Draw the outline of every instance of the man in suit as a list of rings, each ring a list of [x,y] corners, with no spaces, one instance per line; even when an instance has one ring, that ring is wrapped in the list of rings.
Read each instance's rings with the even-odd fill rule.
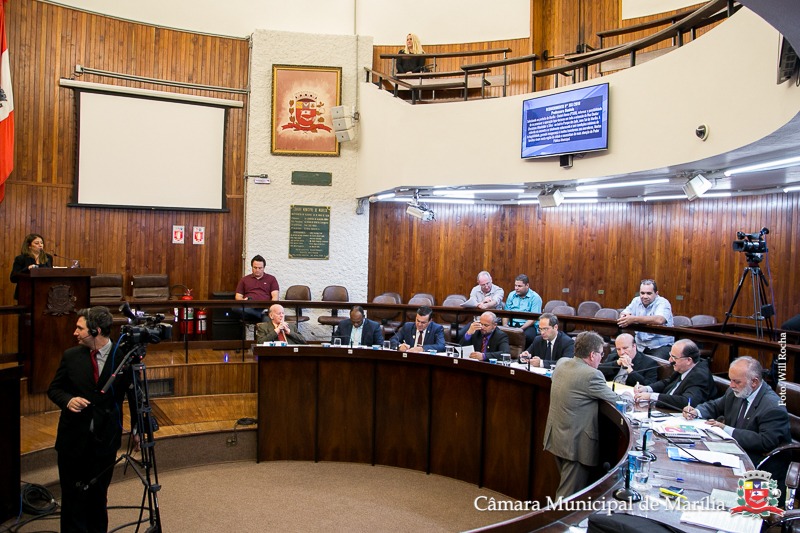
[[[442,326],[437,324],[431,320],[432,316],[432,309],[427,306],[421,306],[417,311],[414,323],[405,323],[395,334],[390,341],[392,349],[398,350],[402,352],[421,352],[430,350],[434,350],[438,352],[443,352],[445,348],[444,330]]]
[[[122,359],[122,354],[115,352],[109,335],[114,318],[105,306],[79,310],[74,335],[79,345],[64,351],[58,370],[48,389],[48,396],[61,410],[55,447],[58,455],[58,468],[62,494],[60,523],[62,532],[104,532],[108,530],[107,495],[117,451],[120,447],[122,428],[122,402],[127,393],[133,425],[137,419],[135,397],[130,387],[132,376],[130,367],[118,377],[105,395],[101,390]]]
[[[603,356],[603,339],[596,332],[582,332],[576,337],[574,357],[564,358],[558,362],[552,376],[549,411],[544,434],[544,449],[554,455],[560,471],[560,481],[555,498],[566,497],[585,488],[591,481],[592,468],[599,464],[598,399],[614,403],[618,398],[606,384],[606,380],[597,368]]]
[[[708,424],[722,429],[734,438],[742,449],[747,453],[754,465],[758,465],[770,452],[780,446],[791,442],[789,419],[785,405],[781,405],[781,399],[770,387],[763,383],[762,376],[763,370],[761,364],[751,357],[743,356],[733,361],[729,368],[730,387],[722,397],[699,404],[695,407],[689,406],[684,407],[683,414],[686,419],[706,418]],[[770,461],[765,464],[765,469],[773,473],[773,478],[780,484],[785,483],[787,461]],[[722,422],[717,417],[724,417]]]
[[[507,334],[501,330],[497,329],[497,318],[494,312],[486,311],[480,316],[480,320],[472,322],[463,337],[461,343],[462,346],[471,345],[475,350],[470,354],[470,358],[486,361],[491,358],[499,359],[501,354],[510,352],[509,340]]]
[[[359,306],[354,306],[349,313],[350,318],[341,321],[333,334],[332,340],[337,338],[341,339],[342,344],[353,346],[363,346],[382,345],[384,338],[382,328],[380,324],[365,318],[365,313],[363,307]]]
[[[539,327],[540,335],[536,336],[533,342],[524,352],[520,353],[520,363],[527,363],[530,359],[530,366],[548,368],[559,359],[563,357],[572,357],[574,353],[574,342],[572,338],[559,330],[557,317],[550,313],[543,313],[539,319]]]
[[[669,361],[676,371],[668,378],[649,385],[639,385],[634,388],[635,400],[655,400],[657,405],[661,404],[669,408],[682,409],[690,403],[697,405],[716,396],[717,390],[707,362],[700,359],[700,351],[696,344],[688,339],[682,339],[672,344]]]
[[[615,340],[615,350],[610,353],[607,361],[601,364],[598,369],[602,372],[607,380],[625,384],[631,386],[638,384],[649,385],[657,381],[659,365],[655,360],[639,351],[632,335],[625,333],[618,336]]]
[[[258,345],[267,342],[281,341],[293,344],[307,344],[302,335],[297,331],[295,326],[288,324],[284,319],[285,314],[283,306],[279,304],[273,304],[269,309],[269,320],[258,324],[256,328],[255,338]]]

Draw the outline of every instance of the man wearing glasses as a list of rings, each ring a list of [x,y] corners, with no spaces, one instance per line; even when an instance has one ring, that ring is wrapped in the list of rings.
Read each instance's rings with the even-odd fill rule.
[[[673,327],[673,316],[670,302],[665,298],[659,296],[656,281],[649,279],[641,280],[639,296],[634,298],[631,302],[620,314],[617,324],[622,328],[630,327],[636,324],[664,326]],[[635,341],[643,353],[664,359],[668,358],[671,346],[674,341],[674,337],[670,336],[636,331]]]
[[[574,340],[563,332],[559,331],[558,320],[556,316],[550,313],[542,313],[539,320],[539,327],[540,333],[526,350],[520,354],[520,363],[526,363],[530,359],[530,366],[548,368],[559,359],[563,357],[572,357],[574,352]]]
[[[618,396],[607,386],[603,374],[597,369],[603,356],[603,339],[596,332],[582,332],[576,337],[574,357],[561,359],[553,372],[548,416],[544,436],[544,449],[554,455],[560,471],[560,481],[555,497],[567,497],[583,489],[591,482],[592,472],[599,464],[600,435],[598,429],[598,399],[614,403]]]
[[[492,312],[487,311],[480,316],[480,320],[471,323],[461,342],[461,346],[472,345],[475,351],[470,355],[470,358],[486,361],[491,358],[499,359],[499,356],[503,353],[510,353],[509,340],[507,334],[501,330],[497,329],[497,316]]]
[[[696,406],[716,396],[716,387],[707,362],[700,359],[700,351],[696,344],[688,339],[680,339],[671,348],[669,360],[675,371],[669,378],[657,382],[649,386],[637,385],[634,390],[636,400],[654,400],[658,403],[670,408],[682,409],[691,403]]]

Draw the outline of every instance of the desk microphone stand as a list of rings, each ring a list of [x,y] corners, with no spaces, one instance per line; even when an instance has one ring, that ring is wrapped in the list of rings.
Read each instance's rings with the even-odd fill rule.
[[[642,500],[641,494],[630,486],[630,478],[631,474],[630,467],[630,456],[625,467],[625,483],[624,487],[616,490],[613,494],[615,499],[632,503],[638,502]]]

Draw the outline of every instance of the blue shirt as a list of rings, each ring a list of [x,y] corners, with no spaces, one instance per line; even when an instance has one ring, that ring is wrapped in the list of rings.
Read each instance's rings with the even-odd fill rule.
[[[533,289],[528,289],[527,295],[520,297],[514,290],[509,296],[505,305],[505,310],[512,311],[516,311],[534,313],[540,313],[542,308],[542,299]],[[510,325],[514,327],[521,327],[527,320],[523,319],[513,318],[510,321]]]
[[[640,297],[636,296],[631,302],[623,311],[635,316],[662,316],[666,321],[665,326],[673,327],[673,316],[670,302],[665,298],[658,295],[649,306],[644,306]],[[640,346],[652,349],[667,345],[672,345],[675,337],[637,331],[635,337],[636,344]]]

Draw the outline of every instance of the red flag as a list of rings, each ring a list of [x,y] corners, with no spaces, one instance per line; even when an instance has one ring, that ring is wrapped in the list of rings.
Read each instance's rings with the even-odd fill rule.
[[[5,30],[5,20],[4,5],[6,0],[0,0],[0,203],[4,199],[5,191],[5,182],[13,169],[14,128],[13,103],[13,96],[11,84],[11,75],[9,55]]]

